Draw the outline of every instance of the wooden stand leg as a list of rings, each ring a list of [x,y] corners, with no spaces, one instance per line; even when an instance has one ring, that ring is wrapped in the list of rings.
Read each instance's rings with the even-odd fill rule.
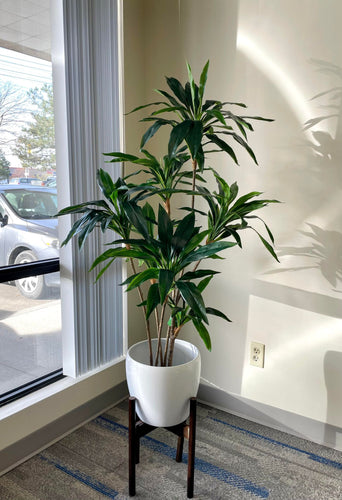
[[[135,406],[136,400],[134,397],[130,397],[129,400],[129,496],[135,496],[136,492],[136,483],[135,472],[136,458],[137,448],[136,425],[136,415]]]
[[[196,428],[196,398],[190,398],[190,408],[189,431],[189,440],[188,463],[188,468],[187,491],[187,498],[193,498],[194,484],[194,477],[195,455],[195,450]]]
[[[178,439],[176,457],[176,462],[182,462],[184,439],[185,436],[189,441],[188,456],[187,498],[193,498],[194,483],[195,450],[196,428],[196,398],[190,398],[190,412],[189,423],[187,426],[186,422],[170,427],[166,427],[165,429],[177,435]],[[136,413],[136,398],[130,396],[129,401],[129,496],[135,496],[136,492],[136,466],[139,462],[140,442],[140,438],[157,428],[138,420]]]
[[[178,437],[177,448],[176,458],[176,462],[182,462],[183,449],[184,441],[184,435]]]

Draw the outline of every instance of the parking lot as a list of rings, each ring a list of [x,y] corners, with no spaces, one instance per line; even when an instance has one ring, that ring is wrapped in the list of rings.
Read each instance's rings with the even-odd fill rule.
[[[1,300],[0,315],[0,394],[4,393],[62,367],[61,330],[60,300],[57,292],[48,300],[33,300],[23,297],[19,292],[16,287],[8,284],[0,284],[0,296]]]

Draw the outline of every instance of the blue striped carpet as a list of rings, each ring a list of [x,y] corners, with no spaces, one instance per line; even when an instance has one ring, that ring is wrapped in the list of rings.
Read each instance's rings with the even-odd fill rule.
[[[220,499],[333,500],[342,499],[342,453],[260,425],[200,404],[198,410],[195,473],[195,499]],[[0,500],[53,500],[128,499],[127,423],[128,417],[126,401],[74,432],[57,443],[0,478]],[[185,452],[183,463],[175,463],[177,438],[163,429],[158,429],[141,440],[141,459],[137,469],[137,499],[186,499],[187,456]]]

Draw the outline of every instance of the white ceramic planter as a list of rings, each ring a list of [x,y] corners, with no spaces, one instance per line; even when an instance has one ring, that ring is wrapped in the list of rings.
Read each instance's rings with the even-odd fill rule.
[[[176,425],[186,420],[189,415],[189,399],[197,395],[200,378],[201,361],[198,349],[189,342],[177,339],[175,343],[173,366],[169,367],[149,366],[149,359],[148,342],[144,341],[134,345],[128,350],[126,360],[126,375],[130,395],[137,398],[136,410],[139,417],[145,423],[158,427],[167,427]],[[153,339],[153,351],[155,352],[157,340]]]

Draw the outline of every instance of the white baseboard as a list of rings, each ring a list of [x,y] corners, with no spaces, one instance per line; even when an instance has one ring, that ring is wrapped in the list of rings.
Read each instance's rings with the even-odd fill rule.
[[[35,432],[0,451],[0,476],[17,466],[60,439],[121,401],[128,396],[128,392],[126,380],[116,386],[63,416]]]
[[[303,416],[248,399],[238,395],[228,393],[216,387],[201,383],[199,389],[198,396],[198,400],[203,403],[252,421],[311,441],[337,450],[342,451],[342,428],[341,428]]]

